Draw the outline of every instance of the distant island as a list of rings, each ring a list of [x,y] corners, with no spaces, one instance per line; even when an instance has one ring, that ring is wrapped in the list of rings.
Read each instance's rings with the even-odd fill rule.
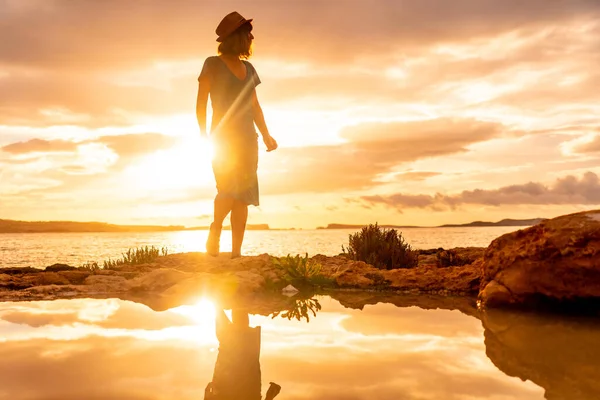
[[[178,225],[163,226],[159,225],[120,225],[97,222],[49,221],[23,221],[0,219],[0,233],[95,233],[108,232],[125,233],[158,232],[204,230],[209,230],[208,226],[189,227]],[[495,222],[476,221],[464,224],[449,224],[437,226],[383,225],[378,225],[384,228],[402,229],[407,228],[437,228],[460,227],[531,226],[543,221],[542,217],[532,219],[505,219]],[[337,229],[360,229],[366,225],[333,223],[318,229],[332,230]],[[272,230],[268,224],[247,224],[247,230]],[[224,226],[223,230],[229,230],[230,226]],[[294,228],[275,230],[296,230]]]
[[[401,229],[406,228],[438,228],[461,227],[492,227],[533,226],[545,220],[545,218],[535,218],[531,219],[505,219],[496,222],[478,221],[462,224],[448,224],[436,226],[397,225],[387,225],[379,224],[380,227],[385,228]],[[328,225],[325,227],[319,227],[316,229],[360,229],[366,225],[355,225],[334,223]]]
[[[209,226],[188,227],[177,225],[164,226],[156,225],[120,225],[97,222],[50,221],[21,221],[0,219],[0,233],[90,233],[113,232],[120,233],[161,232],[174,231],[197,230],[208,230]],[[268,224],[248,224],[246,230],[269,230]],[[229,225],[222,229],[229,230]]]

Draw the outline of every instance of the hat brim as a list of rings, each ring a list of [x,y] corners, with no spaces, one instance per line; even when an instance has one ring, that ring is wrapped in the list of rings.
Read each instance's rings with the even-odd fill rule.
[[[245,19],[241,21],[240,22],[237,27],[228,34],[224,36],[221,36],[216,39],[217,42],[221,42],[226,38],[232,34],[238,29],[242,26],[247,23],[250,23],[254,20],[252,19]]]

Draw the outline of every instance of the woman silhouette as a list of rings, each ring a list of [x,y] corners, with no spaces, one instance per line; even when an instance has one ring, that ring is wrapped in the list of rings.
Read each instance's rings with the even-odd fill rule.
[[[261,326],[249,327],[249,315],[242,310],[233,309],[231,322],[223,310],[216,315],[216,332],[219,343],[219,352],[217,358],[212,381],[205,388],[204,400],[261,400],[261,371],[260,366]],[[272,381],[265,395],[265,400],[272,400],[280,393],[281,387]]]
[[[223,18],[216,29],[218,45],[218,55],[206,58],[199,79],[196,112],[201,135],[206,137],[206,113],[208,97],[210,95],[213,112],[210,135],[215,151],[212,165],[218,191],[214,201],[214,215],[206,245],[207,253],[216,257],[220,250],[219,242],[224,219],[231,211],[232,245],[232,258],[241,256],[241,249],[246,226],[249,205],[259,206],[259,195],[257,174],[258,158],[258,149],[256,125],[261,134],[268,151],[276,150],[278,144],[269,133],[257,96],[255,88],[261,82],[252,64],[246,61],[252,53],[251,48],[253,39],[251,19],[246,19],[236,12],[232,12]]]

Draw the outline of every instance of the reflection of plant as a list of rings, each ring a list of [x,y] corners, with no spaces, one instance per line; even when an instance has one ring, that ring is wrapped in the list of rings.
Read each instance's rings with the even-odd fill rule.
[[[146,246],[134,249],[130,249],[125,253],[123,253],[123,257],[115,260],[104,261],[104,269],[114,269],[122,265],[136,265],[150,263],[160,256],[164,256],[168,255],[168,249],[164,247],[160,249]]]
[[[342,247],[343,252],[356,261],[363,261],[380,269],[412,268],[417,266],[418,258],[418,253],[407,244],[401,234],[394,229],[384,229],[375,224],[371,224],[362,228],[360,232],[349,235],[349,243],[348,248]]]
[[[328,281],[321,273],[322,265],[308,258],[308,254],[307,252],[304,258],[297,255],[293,257],[288,254],[286,257],[273,258],[273,262],[275,266],[283,269],[285,275],[285,279],[293,284],[302,285],[319,285],[327,283]]]
[[[273,319],[280,315],[283,318],[287,318],[289,321],[293,318],[301,321],[304,317],[308,323],[310,321],[309,312],[313,314],[316,318],[316,313],[321,310],[321,306],[317,298],[312,298],[310,299],[297,299],[292,303],[288,309],[281,311],[277,311],[273,313],[272,317]]]

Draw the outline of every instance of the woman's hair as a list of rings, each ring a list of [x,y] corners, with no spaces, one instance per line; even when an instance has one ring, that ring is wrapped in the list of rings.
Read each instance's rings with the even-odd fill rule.
[[[251,23],[246,23],[224,39],[218,46],[218,53],[225,55],[233,55],[243,59],[248,59],[252,54],[252,41],[249,37],[252,27]]]

